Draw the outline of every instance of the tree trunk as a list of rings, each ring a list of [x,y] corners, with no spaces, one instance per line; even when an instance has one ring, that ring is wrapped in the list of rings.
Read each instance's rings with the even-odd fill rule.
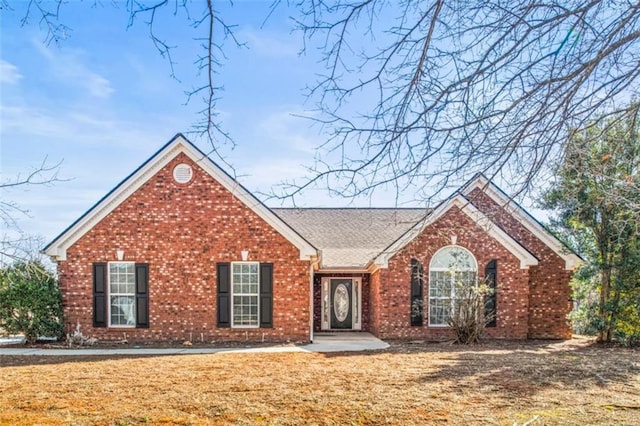
[[[599,312],[601,320],[603,321],[603,326],[599,333],[598,341],[603,342],[611,342],[611,327],[609,313],[605,306],[609,299],[611,276],[611,269],[610,265],[605,265],[602,272],[601,279],[600,302]]]
[[[609,316],[607,326],[608,324],[607,331],[607,341],[613,340],[614,336],[615,325],[617,320],[619,310],[620,296],[620,290],[618,287],[615,291],[612,299],[613,303],[609,305],[613,306],[609,311]],[[610,295],[611,297],[611,290]]]

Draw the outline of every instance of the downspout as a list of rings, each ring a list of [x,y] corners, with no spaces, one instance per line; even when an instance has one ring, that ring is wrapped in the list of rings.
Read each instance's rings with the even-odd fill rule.
[[[309,273],[309,311],[310,315],[309,320],[309,332],[310,342],[313,343],[314,337],[314,264],[318,261],[311,257],[310,256]]]

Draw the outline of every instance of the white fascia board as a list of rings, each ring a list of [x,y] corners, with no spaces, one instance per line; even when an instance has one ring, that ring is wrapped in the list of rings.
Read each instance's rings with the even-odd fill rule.
[[[525,269],[538,264],[538,259],[494,223],[467,200],[460,195],[456,195],[439,206],[427,217],[415,225],[387,249],[375,258],[374,263],[381,268],[387,268],[389,259],[416,237],[428,226],[440,219],[445,213],[455,206],[457,207],[468,216],[485,231],[519,259],[521,268]]]
[[[362,267],[346,267],[344,268],[321,268],[316,271],[316,273],[321,274],[328,274],[332,273],[339,274],[348,274],[346,273],[355,274],[363,274],[371,272],[369,269]]]
[[[459,195],[454,198],[454,205],[456,205],[476,223],[480,227],[519,259],[521,269],[527,269],[538,264],[538,259],[519,243],[499,227],[467,200]]]
[[[204,154],[199,151],[188,141],[179,135],[143,166],[131,175],[112,192],[93,207],[79,220],[65,231],[46,247],[44,253],[58,261],[66,260],[66,250],[111,212],[179,154],[183,153],[201,167],[223,186],[300,250],[300,260],[308,260],[317,255],[316,249],[232,178],[221,169],[210,159]]]
[[[152,176],[172,160],[180,151],[183,146],[181,139],[182,138],[178,137],[161,151],[157,153],[152,161],[149,161],[125,180],[113,191],[95,205],[80,219],[48,245],[44,253],[52,257],[57,261],[66,260],[66,250],[103,219],[144,184]]]
[[[579,256],[572,252],[552,234],[547,230],[524,209],[505,194],[500,188],[483,176],[479,176],[476,180],[467,185],[463,192],[464,195],[467,195],[477,188],[481,190],[491,198],[495,202],[506,210],[510,214],[516,218],[526,229],[539,239],[565,261],[565,270],[573,270],[583,262]]]

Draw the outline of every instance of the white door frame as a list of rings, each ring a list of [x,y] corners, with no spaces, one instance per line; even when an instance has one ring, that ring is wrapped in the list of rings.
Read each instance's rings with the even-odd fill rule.
[[[352,303],[352,330],[362,330],[362,277],[330,277],[328,276],[321,279],[321,330],[331,330],[330,323],[331,292],[331,288],[330,284],[331,280],[352,280],[352,293],[351,297]]]

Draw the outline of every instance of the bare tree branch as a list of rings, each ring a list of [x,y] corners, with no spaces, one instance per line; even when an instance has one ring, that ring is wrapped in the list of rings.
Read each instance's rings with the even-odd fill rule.
[[[7,229],[18,229],[16,215],[28,215],[28,211],[24,209],[14,202],[5,198],[8,191],[16,189],[21,189],[29,186],[38,185],[50,185],[57,182],[66,180],[58,177],[59,168],[63,161],[54,164],[50,164],[46,156],[39,165],[25,175],[19,173],[15,178],[9,179],[6,178],[0,181],[0,194],[2,194],[0,200],[0,219]]]
[[[157,12],[169,4],[169,0],[163,0],[151,5],[143,4],[135,0],[128,0],[127,4],[127,8],[130,12],[128,27],[133,26],[136,18],[140,15],[146,14],[150,17],[145,23],[148,27],[149,31],[149,35],[155,47],[161,56],[166,59],[169,64],[171,72],[170,76],[178,81],[180,81],[176,76],[174,67],[175,63],[171,55],[171,50],[175,48],[175,46],[171,46],[157,36],[154,30],[154,25]],[[174,16],[177,12],[178,6],[178,0],[175,0]],[[186,0],[183,0],[180,6],[186,9]]]
[[[13,178],[0,180],[0,225],[0,265],[12,262],[16,260],[26,260],[29,256],[33,256],[38,251],[33,249],[33,243],[34,237],[24,235],[18,224],[19,216],[29,216],[29,211],[12,200],[7,199],[8,193],[13,190],[22,190],[33,185],[50,185],[67,179],[60,179],[58,174],[62,161],[54,164],[50,164],[46,156],[39,165],[25,175],[19,174]]]
[[[507,179],[516,194],[530,190],[539,175],[547,171],[550,160],[560,156],[570,133],[596,117],[621,115],[629,111],[630,99],[640,88],[640,5],[636,2],[577,1],[490,0],[421,1],[345,0],[332,2],[303,0],[297,3],[302,15],[296,22],[304,37],[306,50],[315,47],[322,53],[325,72],[309,90],[308,95],[318,106],[308,117],[330,133],[328,141],[320,147],[319,158],[304,181],[285,182],[273,196],[291,199],[308,187],[331,186],[331,192],[347,197],[366,195],[391,184],[397,192],[422,190],[426,199],[478,172]]]
[[[26,7],[26,11],[21,21],[21,25],[26,25],[34,15],[38,22],[40,27],[46,29],[45,44],[58,43],[62,40],[66,39],[71,29],[69,27],[58,21],[60,8],[64,0],[56,0],[45,6],[41,0],[29,0]],[[4,2],[2,9],[10,9],[8,2]]]
[[[59,168],[63,161],[53,164],[48,164],[48,156],[45,157],[39,166],[30,171],[26,176],[19,174],[13,179],[0,181],[0,189],[6,189],[19,186],[50,184],[60,180],[58,177]]]
[[[203,108],[199,111],[200,119],[195,123],[191,132],[186,132],[205,138],[211,147],[210,154],[214,155],[232,169],[231,165],[226,161],[219,148],[230,143],[232,149],[236,144],[220,122],[217,111],[218,93],[223,87],[216,83],[217,69],[223,66],[225,41],[230,40],[237,48],[245,45],[236,37],[235,30],[236,26],[227,23],[214,9],[214,1],[198,2],[191,2],[187,0],[126,0],[125,7],[129,15],[128,28],[141,21],[148,29],[149,37],[155,49],[168,62],[170,77],[181,83],[183,78],[178,75],[177,64],[173,54],[178,47],[170,41],[170,35],[164,34],[158,24],[163,14],[178,15],[183,13],[186,17],[186,24],[197,29],[202,26],[202,36],[193,40],[199,43],[203,53],[194,60],[198,77],[203,79],[191,84],[192,88],[185,91],[187,104],[196,96],[203,104]],[[59,21],[59,10],[64,7],[65,1],[29,0],[24,9],[24,15],[21,21],[22,25],[26,25],[33,19],[38,19],[40,26],[46,30],[45,43],[58,42],[66,38],[71,29]],[[10,8],[8,0],[0,0],[0,9]],[[277,7],[277,1],[272,7]]]
[[[194,23],[194,28],[206,24],[207,37],[202,38],[202,48],[206,51],[206,55],[199,56],[196,62],[199,71],[204,73],[206,77],[206,83],[201,86],[186,92],[187,98],[187,104],[195,95],[201,95],[205,107],[200,111],[201,119],[194,127],[193,133],[206,137],[211,147],[209,155],[213,154],[233,171],[235,177],[235,170],[226,160],[219,150],[220,145],[229,143],[234,149],[235,143],[229,133],[225,131],[217,120],[216,104],[219,99],[215,94],[223,88],[215,85],[215,74],[222,65],[220,57],[226,59],[223,48],[225,40],[230,39],[237,48],[246,47],[234,34],[235,25],[229,25],[215,12],[212,0],[207,0],[207,11],[203,14],[202,18]],[[216,41],[214,28],[222,29],[221,41]]]

